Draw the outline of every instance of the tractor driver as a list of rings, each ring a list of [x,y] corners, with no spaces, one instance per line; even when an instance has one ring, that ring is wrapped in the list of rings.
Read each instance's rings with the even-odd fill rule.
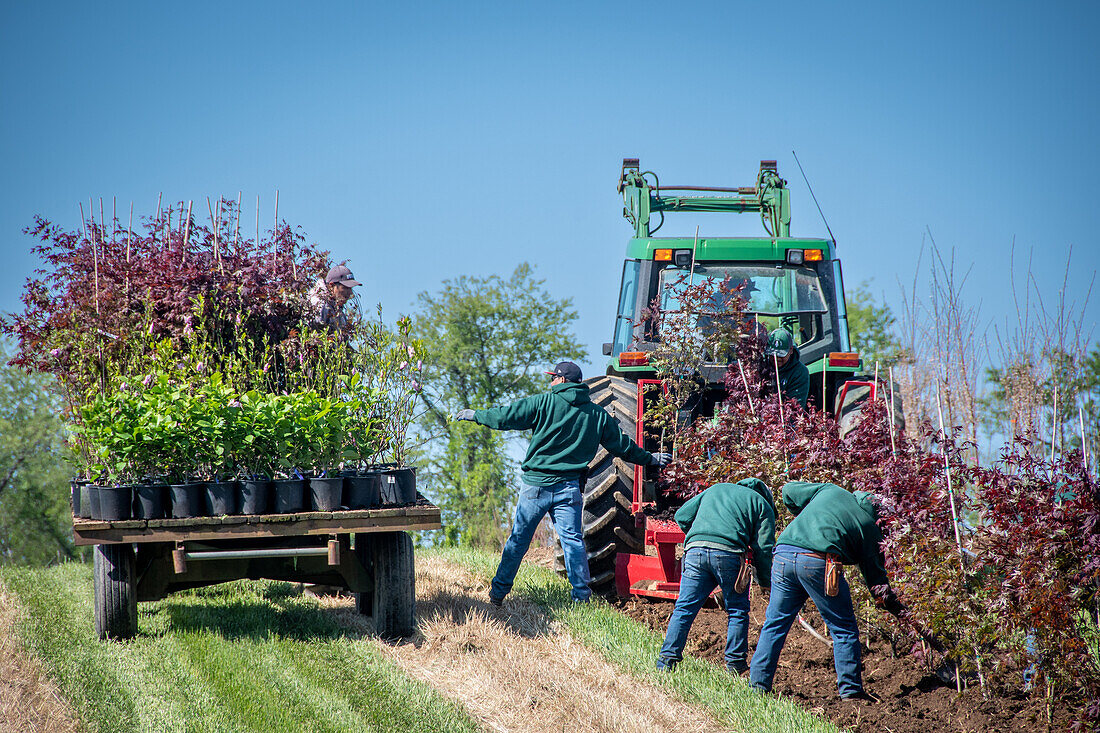
[[[771,386],[778,370],[778,388],[781,392],[783,399],[796,399],[802,407],[806,409],[809,391],[809,375],[807,367],[801,363],[799,351],[794,344],[792,334],[784,328],[777,328],[769,334],[764,353],[765,359],[765,385]]]

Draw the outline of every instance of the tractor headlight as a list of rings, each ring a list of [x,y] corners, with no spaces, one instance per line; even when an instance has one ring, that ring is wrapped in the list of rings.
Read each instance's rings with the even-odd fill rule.
[[[792,249],[787,251],[786,260],[788,264],[799,265],[803,264],[804,255],[804,251],[799,249],[798,250]]]

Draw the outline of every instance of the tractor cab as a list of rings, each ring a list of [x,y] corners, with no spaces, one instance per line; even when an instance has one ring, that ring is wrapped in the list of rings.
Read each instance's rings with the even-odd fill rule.
[[[643,315],[655,305],[665,312],[679,310],[678,295],[691,284],[727,281],[746,301],[744,333],[764,333],[782,325],[792,333],[802,359],[820,387],[809,390],[812,405],[830,405],[838,386],[860,367],[859,357],[850,351],[840,260],[836,259],[833,241],[789,237],[789,194],[772,161],[762,161],[756,186],[749,188],[661,187],[655,174],[640,171],[636,158],[624,160],[619,189],[624,198],[624,216],[635,226],[635,236],[628,242],[612,341],[604,344],[604,354],[610,357],[606,374],[641,380],[654,374],[648,358],[662,337]],[[760,212],[768,237],[655,237],[649,223],[653,213],[674,212]],[[700,373],[710,385],[723,381],[729,362],[715,354]]]

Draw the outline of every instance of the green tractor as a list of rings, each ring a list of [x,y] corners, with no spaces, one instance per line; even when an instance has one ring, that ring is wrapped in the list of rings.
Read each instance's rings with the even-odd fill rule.
[[[859,355],[850,350],[841,265],[832,240],[790,237],[790,194],[773,161],[762,161],[754,187],[661,186],[655,173],[641,170],[637,159],[624,159],[618,189],[624,200],[624,215],[636,231],[627,246],[612,342],[604,344],[604,354],[610,357],[605,375],[588,379],[593,401],[610,411],[625,432],[650,451],[659,449],[644,429],[645,404],[660,386],[649,360],[659,336],[644,325],[643,312],[655,302],[664,310],[675,309],[677,291],[687,283],[736,281],[746,282],[747,314],[768,329],[781,325],[791,331],[810,376],[809,404],[819,409],[824,405],[837,412],[845,426],[863,399],[874,396],[875,382],[854,378],[861,366]],[[595,593],[675,598],[680,585],[676,546],[684,537],[675,523],[645,515],[646,509],[656,507],[656,471],[624,463],[601,449],[590,464],[582,520]],[[766,237],[654,237],[669,212],[759,213]],[[729,363],[724,361],[702,365],[699,376],[713,393],[721,390]],[[686,420],[713,414],[715,399],[701,399]],[[661,217],[655,228],[651,226],[655,214]]]

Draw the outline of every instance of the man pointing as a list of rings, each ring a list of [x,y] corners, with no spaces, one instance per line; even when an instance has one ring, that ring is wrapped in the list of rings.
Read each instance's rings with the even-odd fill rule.
[[[583,536],[581,480],[600,445],[617,457],[635,464],[663,466],[672,458],[669,454],[650,454],[624,435],[617,423],[603,408],[590,401],[588,385],[581,383],[582,373],[576,364],[564,360],[548,373],[552,378],[550,391],[517,400],[508,406],[479,410],[465,409],[456,414],[455,419],[472,421],[496,430],[532,430],[527,456],[521,465],[524,485],[517,500],[513,526],[490,590],[489,601],[498,607],[511,589],[521,561],[543,516],[550,514],[562,546],[574,601],[585,602],[591,596],[588,560]]]

